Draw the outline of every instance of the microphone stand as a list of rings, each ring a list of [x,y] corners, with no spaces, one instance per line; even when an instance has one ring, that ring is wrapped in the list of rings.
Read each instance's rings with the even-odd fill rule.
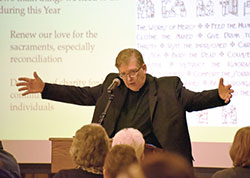
[[[105,117],[106,117],[107,111],[110,106],[111,103],[114,98],[114,95],[111,90],[110,95],[108,101],[104,110],[100,116],[99,119],[98,124],[102,125],[103,122]]]

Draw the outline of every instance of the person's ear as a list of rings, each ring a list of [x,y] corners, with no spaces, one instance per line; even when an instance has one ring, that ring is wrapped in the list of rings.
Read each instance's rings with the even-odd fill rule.
[[[109,178],[109,176],[105,168],[103,168],[103,177],[105,178]]]
[[[143,152],[140,158],[141,159],[137,161],[141,162],[144,158],[144,154]]]
[[[147,67],[145,63],[144,65],[143,63],[142,68],[144,72],[145,74],[147,70]]]

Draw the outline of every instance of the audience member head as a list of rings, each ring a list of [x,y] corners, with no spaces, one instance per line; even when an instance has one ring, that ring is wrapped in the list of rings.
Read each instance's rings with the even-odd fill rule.
[[[235,135],[230,151],[230,156],[233,162],[233,165],[236,167],[250,167],[250,127],[248,126],[249,127],[244,127],[238,130]]]
[[[91,172],[97,174],[101,174],[105,158],[109,150],[109,138],[105,130],[101,125],[97,124],[87,124],[89,125],[85,125],[78,130],[77,130],[75,135],[70,149],[70,154],[75,163],[81,167],[86,171]]]
[[[120,144],[121,145],[116,145],[110,149],[110,150],[105,159],[104,166],[104,178],[116,178],[119,173],[127,169],[131,164],[136,163],[138,162],[135,151],[132,147],[128,145]]]
[[[131,165],[128,167],[129,168],[123,171],[118,174],[117,178],[145,178],[145,177],[142,170],[140,165],[137,163],[135,163]]]
[[[194,174],[193,169],[190,164],[186,159],[179,155],[175,153],[167,152],[154,152],[156,153],[148,154],[146,155],[143,161],[141,164],[143,172],[146,178],[194,178]]]
[[[112,147],[119,144],[124,144],[132,146],[135,150],[136,154],[138,160],[141,160],[143,156],[145,144],[145,141],[142,134],[139,130],[132,128],[125,128],[116,133],[114,137],[113,136]]]

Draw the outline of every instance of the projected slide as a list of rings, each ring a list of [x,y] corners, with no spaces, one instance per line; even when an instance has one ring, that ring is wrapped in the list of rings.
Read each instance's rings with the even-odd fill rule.
[[[109,0],[37,0],[33,1],[23,0],[1,0],[0,10],[1,60],[1,114],[0,135],[1,139],[47,139],[50,137],[71,137],[80,126],[91,122],[94,107],[86,107],[60,103],[46,100],[42,100],[40,94],[28,95],[24,97],[17,90],[16,84],[18,77],[23,76],[32,77],[35,70],[45,82],[61,84],[83,86],[93,86],[101,83],[109,72],[117,72],[115,65],[115,57],[122,48],[135,47],[135,4],[131,1]]]
[[[235,91],[232,101],[228,106],[196,112],[188,113],[188,123],[193,140],[200,141],[204,140],[204,137],[200,137],[202,130],[208,133],[205,140],[214,141],[229,141],[231,140],[236,128],[246,125],[250,125],[250,121],[247,117],[248,104],[247,103],[250,97],[250,14],[250,1],[223,0],[219,1],[205,0],[196,0],[191,3],[181,0],[163,0],[159,1],[137,1],[137,8],[136,37],[136,46],[143,54],[148,67],[149,72],[156,76],[174,75],[180,77],[187,88],[196,91],[200,91],[213,88],[217,88],[220,76],[224,78],[226,84],[231,83]],[[226,135],[220,136],[224,129],[227,134],[229,129],[230,136]],[[216,132],[214,135],[210,133]]]
[[[83,86],[93,86],[101,83],[109,72],[118,72],[114,66],[115,58],[120,50],[130,47],[136,48],[142,52],[149,73],[157,77],[166,76],[180,76],[186,88],[195,91],[207,90],[217,88],[220,76],[224,78],[224,84],[232,84],[235,93],[230,104],[226,106],[197,112],[188,113],[187,118],[192,141],[225,142],[230,142],[239,127],[250,125],[248,102],[250,98],[250,0],[239,1],[235,0],[194,0],[187,2],[183,0],[32,0],[0,0],[1,40],[0,48],[1,52],[1,112],[3,116],[1,120],[0,131],[1,139],[47,139],[51,137],[71,137],[80,126],[91,122],[94,107],[67,104],[41,99],[40,95],[30,95],[23,97],[17,90],[15,84],[20,76],[32,77],[34,70],[46,82],[61,84]]]

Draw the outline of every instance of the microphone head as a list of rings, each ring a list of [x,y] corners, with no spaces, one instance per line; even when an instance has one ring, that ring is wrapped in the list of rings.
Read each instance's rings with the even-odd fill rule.
[[[107,88],[107,92],[110,93],[112,93],[112,89],[113,90],[121,84],[121,83],[120,79],[116,78],[112,81],[111,85]]]

